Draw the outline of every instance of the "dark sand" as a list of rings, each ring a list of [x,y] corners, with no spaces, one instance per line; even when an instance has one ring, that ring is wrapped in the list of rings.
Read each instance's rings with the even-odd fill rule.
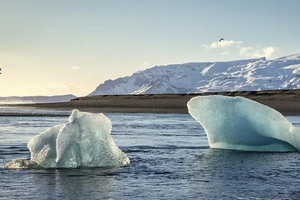
[[[198,94],[179,94],[167,95],[163,94],[151,95],[104,95],[88,97],[83,97],[77,98],[69,102],[59,103],[22,104],[12,105],[9,106],[18,106],[30,108],[60,110],[66,110],[79,109],[80,111],[97,112],[128,112],[132,113],[136,112],[143,113],[187,113],[187,103],[192,97],[210,95],[216,95],[216,94],[228,96],[240,96],[248,98],[266,105],[275,109],[282,113],[284,115],[300,115],[300,90],[275,90],[277,91],[237,92],[204,93]]]

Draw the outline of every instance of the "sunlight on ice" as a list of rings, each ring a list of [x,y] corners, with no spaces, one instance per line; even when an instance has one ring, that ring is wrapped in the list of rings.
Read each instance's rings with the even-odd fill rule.
[[[126,154],[121,151],[115,143],[111,135],[110,135],[112,126],[109,118],[102,114],[94,114],[73,110],[69,118],[69,122],[65,124],[52,127],[43,132],[31,139],[27,145],[31,153],[31,157],[30,161],[17,159],[5,164],[5,168],[25,168],[34,166],[38,168],[66,168],[89,167],[111,167],[128,165],[130,161]]]
[[[219,95],[215,95],[213,96],[201,96],[192,98],[187,104],[190,115],[202,125],[207,135],[210,147],[213,148],[252,151],[268,151],[275,152],[300,151],[300,127],[295,127],[279,112],[269,107],[251,100],[241,97],[227,97]]]

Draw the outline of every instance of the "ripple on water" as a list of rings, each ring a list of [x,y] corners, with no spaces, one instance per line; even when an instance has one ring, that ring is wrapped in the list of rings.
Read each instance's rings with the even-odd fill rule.
[[[299,153],[264,153],[209,149],[205,133],[198,123],[188,115],[124,114],[108,114],[113,124],[112,134],[118,146],[127,154],[131,161],[130,166],[119,168],[96,168],[36,170],[10,170],[0,169],[0,199],[132,199],[300,199],[299,187],[300,183],[300,158]],[[16,117],[6,118],[0,117],[0,161],[1,165],[15,158],[29,159],[30,153],[26,146],[29,139],[53,125],[64,123],[68,119],[62,118],[29,117],[20,119]],[[300,117],[292,117],[291,122],[300,122]],[[25,123],[19,127],[14,126],[17,122]]]

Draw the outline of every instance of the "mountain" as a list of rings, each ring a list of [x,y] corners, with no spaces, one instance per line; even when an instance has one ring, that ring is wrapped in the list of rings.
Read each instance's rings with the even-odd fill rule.
[[[18,96],[4,97],[0,97],[0,104],[6,104],[29,103],[47,103],[60,102],[64,102],[69,101],[72,99],[76,98],[76,96],[72,95],[58,95],[56,96]]]
[[[216,92],[225,91],[250,91],[267,90],[290,89],[300,88],[300,54],[296,54],[272,60],[267,60],[264,58],[224,62],[207,62],[197,63],[175,64],[161,66],[157,66],[141,71],[139,71],[131,75],[113,80],[108,80],[98,86],[89,96],[93,95],[138,94],[165,94],[188,93]]]

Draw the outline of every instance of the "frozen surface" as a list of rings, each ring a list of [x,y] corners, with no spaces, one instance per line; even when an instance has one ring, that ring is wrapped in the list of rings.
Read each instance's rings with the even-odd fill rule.
[[[31,160],[21,160],[19,159],[13,160],[4,166],[8,168],[25,168],[29,167],[44,168],[67,168],[90,167],[111,167],[128,165],[130,162],[128,157],[118,148],[110,134],[112,126],[110,121],[104,114],[95,114],[80,112],[74,109],[69,118],[69,122],[65,124],[52,127],[43,132],[31,139],[27,145],[31,153]]]
[[[273,152],[300,151],[300,127],[294,127],[284,116],[274,109],[248,99],[241,97],[228,97],[217,95],[213,96],[193,97],[187,104],[190,115],[198,121],[204,128],[208,138],[209,144],[211,148],[230,149],[234,150],[255,151],[271,151]]]

